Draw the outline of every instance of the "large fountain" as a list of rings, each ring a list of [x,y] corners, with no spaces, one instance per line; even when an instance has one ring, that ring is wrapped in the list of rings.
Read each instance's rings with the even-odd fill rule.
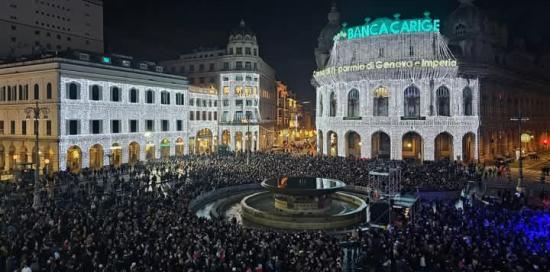
[[[268,191],[262,191],[246,196],[240,201],[242,222],[246,223],[280,229],[294,229],[298,230],[313,229],[340,229],[356,225],[365,221],[366,213],[366,204],[360,197],[341,192],[345,187],[345,183],[336,179],[305,177],[281,177],[264,180],[260,185]]]

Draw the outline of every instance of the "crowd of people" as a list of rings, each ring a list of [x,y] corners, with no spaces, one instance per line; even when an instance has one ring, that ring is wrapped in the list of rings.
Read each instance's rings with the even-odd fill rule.
[[[466,181],[479,179],[481,171],[474,165],[465,165],[455,162],[434,162],[418,165],[397,161],[353,160],[342,158],[316,157],[258,153],[251,155],[249,165],[244,156],[189,156],[112,169],[91,170],[85,169],[79,173],[59,172],[53,175],[39,205],[34,202],[32,189],[15,184],[7,186],[2,193],[0,207],[0,270],[10,271],[255,271],[342,271],[341,238],[322,232],[289,232],[261,229],[248,229],[231,220],[198,218],[188,207],[190,201],[204,192],[227,186],[261,182],[264,178],[284,175],[297,176],[331,177],[356,185],[369,186],[369,171],[386,171],[398,167],[402,174],[402,185],[405,190],[458,190]],[[422,219],[400,231],[390,232],[371,230],[363,234],[360,241],[367,256],[385,255],[390,248],[396,252],[394,265],[415,267],[422,262],[408,256],[413,253],[419,258],[423,256],[426,269],[432,268],[436,270],[444,262],[440,258],[460,245],[463,259],[441,268],[453,270],[462,266],[481,267],[494,265],[481,255],[475,258],[479,266],[473,266],[472,252],[446,235],[453,233],[459,237],[462,230],[468,230],[472,240],[486,233],[474,233],[476,221],[467,221],[469,209],[460,214],[443,206],[434,214],[422,213]],[[498,254],[507,249],[521,258],[526,254],[517,252],[525,243],[498,244]],[[499,237],[492,232],[487,232],[484,244],[476,244],[480,252],[486,252]],[[365,267],[377,269],[381,258],[376,258],[377,262],[365,260]],[[532,262],[549,263],[546,259],[531,258]],[[478,214],[480,221],[492,214]],[[440,242],[446,251],[436,249]],[[416,226],[429,221],[430,226]],[[496,262],[500,256],[491,255]]]
[[[391,266],[396,271],[550,271],[550,213],[540,210],[508,210],[496,205],[466,205],[458,210],[450,201],[445,203],[424,203],[416,221],[399,229],[384,231],[380,229],[372,229],[362,232],[358,241],[361,254],[358,263],[365,271],[388,271]]]

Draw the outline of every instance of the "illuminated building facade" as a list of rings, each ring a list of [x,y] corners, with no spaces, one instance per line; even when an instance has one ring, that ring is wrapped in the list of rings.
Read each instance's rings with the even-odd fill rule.
[[[329,23],[321,33],[315,53],[318,67],[314,74],[313,82],[317,89],[316,122],[318,134],[318,152],[335,156],[382,157],[397,159],[436,160],[445,158],[468,161],[478,159],[484,161],[507,156],[513,157],[519,146],[518,123],[509,119],[520,116],[528,117],[529,121],[523,123],[523,132],[530,136],[530,142],[521,144],[524,152],[537,151],[547,148],[550,126],[550,115],[544,106],[550,104],[546,89],[550,84],[549,54],[534,55],[528,52],[524,40],[516,38],[510,39],[506,27],[489,17],[469,0],[459,0],[459,7],[443,22],[431,18],[427,12],[423,18],[404,20],[397,13],[394,17],[366,21],[364,25],[348,27],[334,27],[340,16],[334,7],[329,15]]]
[[[124,163],[133,163],[142,160],[194,153],[193,146],[186,139],[194,140],[196,136],[196,125],[189,121],[189,103],[187,82],[184,77],[163,73],[162,67],[149,62],[141,62],[125,57],[109,57],[77,52],[55,55],[37,59],[0,65],[0,171],[9,172],[19,165],[32,162],[35,146],[33,120],[26,120],[25,109],[36,104],[48,108],[50,113],[39,123],[40,170],[47,165],[49,170],[68,169],[78,171],[83,167],[97,168],[107,165],[119,166]],[[201,122],[201,125],[209,127],[211,122]],[[215,105],[208,110],[215,112]]]
[[[191,85],[217,89],[219,110],[219,129],[213,133],[218,136],[219,144],[232,151],[257,150],[267,150],[273,145],[275,138],[277,101],[277,94],[275,76],[275,71],[261,59],[255,33],[242,20],[239,25],[231,31],[226,48],[222,49],[206,49],[202,48],[192,53],[181,55],[178,59],[161,62],[169,72],[187,76]]]
[[[458,73],[457,61],[451,53],[444,38],[439,32],[439,20],[433,19],[426,13],[422,19],[402,20],[396,14],[393,19],[385,18],[368,21],[363,26],[344,28],[334,36],[334,45],[326,61],[318,64],[318,70],[314,72],[314,82],[317,90],[316,121],[319,153],[331,156],[372,157],[419,160],[456,159],[473,160],[477,158],[477,137],[479,126],[479,81],[476,77],[465,77]]]

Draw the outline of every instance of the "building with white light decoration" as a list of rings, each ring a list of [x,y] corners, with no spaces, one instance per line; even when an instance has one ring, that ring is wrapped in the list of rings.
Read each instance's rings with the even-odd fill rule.
[[[432,19],[426,14],[422,19],[401,20],[397,14],[393,19],[383,18],[368,22],[362,26],[345,28],[334,36],[334,44],[326,59],[322,57],[323,52],[317,50],[319,69],[313,74],[317,92],[317,112],[318,152],[331,156],[373,157],[397,159],[430,160],[447,158],[471,160],[477,158],[476,142],[479,125],[479,86],[477,78],[459,75],[456,60],[451,53],[444,38],[439,32],[439,20]],[[338,19],[333,8],[329,20]]]
[[[228,42],[224,49],[199,49],[192,53],[184,54],[177,59],[162,62],[168,71],[186,76],[189,80],[190,84],[215,89],[218,95],[219,113],[219,124],[218,131],[213,132],[219,143],[229,150],[233,151],[256,150],[267,150],[273,145],[275,137],[276,112],[277,108],[276,101],[277,97],[275,71],[261,58],[255,33],[242,20],[239,25],[232,30],[229,36]]]
[[[543,106],[550,104],[547,88],[550,84],[550,75],[547,68],[550,54],[544,53],[537,57],[527,52],[525,43],[520,37],[509,38],[508,29],[476,7],[471,0],[459,0],[459,6],[443,23],[425,13],[423,18],[403,20],[398,13],[391,18],[368,19],[362,26],[339,26],[339,14],[334,5],[329,15],[329,23],[321,32],[315,53],[317,67],[312,80],[317,92],[316,118],[319,153],[334,156],[377,157],[396,159],[436,160],[445,158],[468,161],[477,159],[485,161],[503,157],[514,157],[521,148],[523,153],[541,151],[549,146],[550,116]],[[529,117],[520,131],[514,117]],[[529,135],[530,141],[520,143],[520,133]]]
[[[68,52],[64,54],[0,65],[0,172],[10,172],[19,165],[27,164],[34,161],[35,140],[33,122],[25,114],[25,108],[36,106],[49,109],[49,113],[39,121],[40,170],[46,167],[51,170],[66,169],[77,171],[84,167],[97,168],[107,165],[119,166],[124,163],[130,164],[149,159],[194,153],[193,145],[188,142],[196,138],[196,126],[214,129],[214,121],[197,124],[189,121],[189,94],[186,78],[163,73],[163,68],[152,63],[121,56],[105,56],[79,52]],[[204,108],[216,113],[216,105]]]

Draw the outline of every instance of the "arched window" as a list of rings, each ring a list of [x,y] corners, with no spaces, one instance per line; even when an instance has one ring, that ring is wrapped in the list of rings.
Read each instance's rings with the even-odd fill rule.
[[[442,86],[437,89],[436,93],[437,103],[437,115],[440,116],[450,116],[450,98],[449,91],[446,87]]]
[[[336,116],[336,107],[337,105],[336,96],[334,92],[331,92],[330,97],[330,109],[329,116],[332,117]]]
[[[374,90],[374,96],[373,103],[374,101],[373,110],[373,115],[376,116],[388,116],[389,94],[389,90],[385,87],[378,87],[378,88]]]
[[[121,89],[118,87],[112,87],[111,90],[111,101],[116,102],[121,102],[122,98],[122,96]]]
[[[472,103],[473,98],[471,89],[468,87],[466,87],[463,91],[463,105],[464,115],[467,116],[472,116],[473,114],[473,107]]]
[[[348,94],[348,117],[359,117],[359,93],[357,89],[352,89]]]
[[[456,24],[455,30],[455,34],[457,37],[461,37],[465,36],[466,32],[466,26],[463,24],[458,24],[457,26]]]
[[[36,84],[34,86],[34,99],[37,100],[39,99],[39,86],[40,85]]]
[[[74,82],[68,85],[68,89],[67,98],[72,100],[76,100],[80,98],[79,91],[79,87],[76,82],[75,84]]]
[[[138,103],[139,101],[139,93],[137,89],[133,88],[131,89],[130,89],[129,93],[130,103]]]
[[[404,105],[405,117],[414,118],[416,118],[420,117],[420,93],[419,89],[414,86],[410,86],[405,89],[404,94]]]
[[[323,98],[321,94],[320,96],[319,103],[319,107],[318,116],[323,116]]]
[[[146,103],[149,104],[153,104],[155,103],[154,92],[151,90],[147,90],[146,93]]]
[[[90,96],[90,100],[96,101],[100,101],[102,98],[101,91],[101,87],[97,85],[93,85],[92,87],[91,85]]]

